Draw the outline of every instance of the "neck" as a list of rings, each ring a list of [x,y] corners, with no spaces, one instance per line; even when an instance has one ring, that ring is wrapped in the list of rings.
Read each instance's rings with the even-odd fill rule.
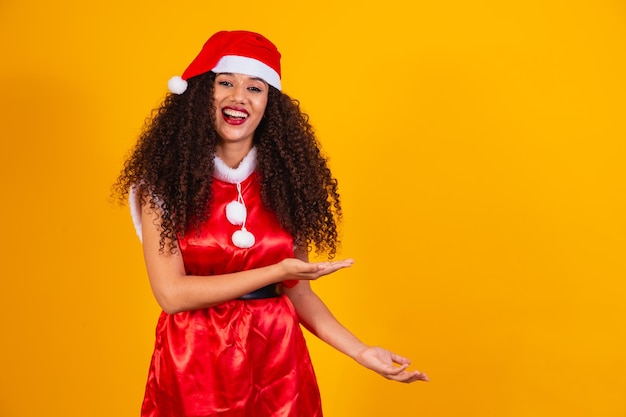
[[[228,167],[233,168],[238,167],[241,162],[244,158],[249,152],[252,147],[252,143],[245,142],[247,143],[239,143],[219,144],[217,148],[216,154]]]

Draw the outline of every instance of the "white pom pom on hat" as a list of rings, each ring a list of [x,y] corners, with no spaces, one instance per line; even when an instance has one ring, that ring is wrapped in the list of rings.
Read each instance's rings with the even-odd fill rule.
[[[273,43],[263,36],[257,33],[246,31],[220,31],[211,36],[206,42],[198,55],[187,68],[182,76],[172,77],[168,82],[168,89],[175,94],[183,94],[187,88],[187,79],[212,71],[217,73],[222,72],[239,73],[260,78],[277,89],[281,91],[281,71],[280,62],[281,54]]]
[[[187,88],[188,84],[187,81],[186,81],[179,76],[175,76],[169,79],[168,82],[168,88],[172,93],[177,94],[181,94],[185,92]]]

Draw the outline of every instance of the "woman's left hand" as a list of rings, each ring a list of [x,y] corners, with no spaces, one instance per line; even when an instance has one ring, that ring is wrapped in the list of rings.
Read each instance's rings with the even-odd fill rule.
[[[406,383],[411,383],[417,381],[429,381],[428,377],[423,373],[419,371],[407,371],[410,364],[410,360],[401,356],[395,354],[383,348],[376,346],[369,346],[360,351],[356,358],[357,362],[369,369],[373,370],[388,379]]]

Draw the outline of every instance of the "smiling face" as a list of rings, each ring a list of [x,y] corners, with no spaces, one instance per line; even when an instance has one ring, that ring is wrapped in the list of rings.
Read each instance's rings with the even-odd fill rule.
[[[267,103],[269,86],[259,78],[236,73],[221,73],[216,75],[214,88],[215,126],[223,145],[235,143],[252,146],[252,142],[255,131],[263,117]]]

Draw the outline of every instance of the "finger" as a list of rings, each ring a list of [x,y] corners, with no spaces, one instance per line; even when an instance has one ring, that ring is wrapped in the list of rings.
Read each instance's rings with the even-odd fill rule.
[[[341,264],[341,265],[345,267],[350,266],[354,264],[354,260],[350,258],[347,259],[338,261],[335,261]]]
[[[423,381],[417,377],[412,377],[403,380],[397,381],[400,382],[408,384],[419,381],[424,382],[426,381]]]
[[[323,263],[316,264],[317,268],[316,272],[318,272],[322,274],[323,275],[327,275],[337,271],[340,269],[346,268],[350,266],[351,266],[351,264],[342,262],[321,262]]]
[[[399,376],[396,376],[391,379],[394,380],[398,382],[407,383],[407,384],[410,383],[414,382],[418,380],[418,376],[416,375],[403,375]]]
[[[429,382],[427,375],[418,371],[411,372],[404,372],[400,374],[396,375],[388,375],[387,378],[393,380],[400,382],[406,383],[410,383],[418,381]]]
[[[411,382],[417,381],[421,381],[428,382],[430,381],[428,377],[425,373],[418,371],[413,371],[414,375],[412,375]]]
[[[401,364],[405,364],[410,365],[411,363],[410,359],[401,356],[394,353],[392,353],[391,356],[392,360],[396,363]]]
[[[326,268],[338,269],[350,267],[353,263],[353,261],[349,260],[343,260],[339,261],[325,262],[321,263],[324,264]]]
[[[391,365],[385,365],[382,365],[381,369],[383,374],[390,375],[398,375],[405,371],[408,367],[408,365],[395,366]]]
[[[322,264],[324,264],[328,267],[337,268],[335,269],[345,268],[350,266],[355,262],[351,259],[344,259],[346,260],[342,260],[332,261],[322,262]]]

